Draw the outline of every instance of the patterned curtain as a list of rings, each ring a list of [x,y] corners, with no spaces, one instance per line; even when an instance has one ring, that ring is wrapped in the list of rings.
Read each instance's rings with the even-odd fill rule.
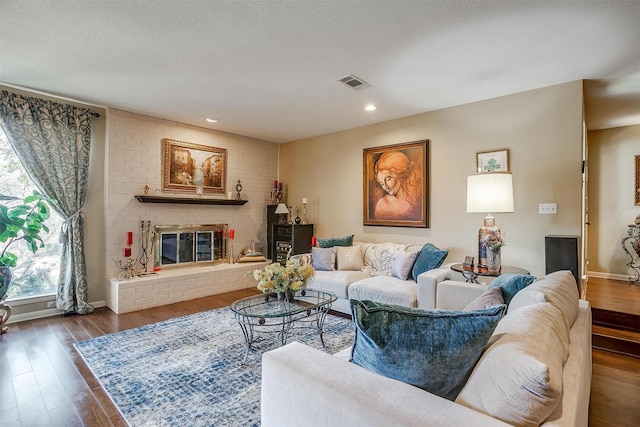
[[[23,96],[3,90],[0,94],[0,125],[28,173],[42,194],[57,201],[56,210],[65,220],[61,235],[63,246],[61,257],[56,306],[66,314],[74,313],[85,314],[93,311],[93,307],[87,303],[87,279],[84,249],[84,222],[82,211],[87,192],[92,113],[87,109],[40,99]]]

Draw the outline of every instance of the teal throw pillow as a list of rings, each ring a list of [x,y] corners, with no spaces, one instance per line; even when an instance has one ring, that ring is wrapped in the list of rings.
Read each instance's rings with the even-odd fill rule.
[[[511,300],[516,294],[518,292],[532,283],[537,279],[534,276],[522,274],[502,274],[490,283],[487,289],[501,288],[504,303],[508,306]]]
[[[417,277],[422,273],[441,266],[444,262],[448,254],[448,250],[441,250],[432,244],[428,243],[423,246],[413,267],[412,274],[413,279],[417,282]]]
[[[317,247],[322,248],[329,248],[337,246],[353,246],[353,241],[354,235],[350,235],[346,236],[333,238],[316,238]]]
[[[484,350],[495,328],[505,311],[505,305],[484,310],[472,311],[427,310],[377,303],[370,301],[350,300],[352,314],[356,329],[356,333],[350,361],[371,371],[415,386],[447,399],[454,400],[463,387]]]

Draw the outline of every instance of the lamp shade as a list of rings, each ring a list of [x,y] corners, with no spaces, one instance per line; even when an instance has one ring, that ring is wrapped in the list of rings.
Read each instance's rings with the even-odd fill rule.
[[[289,211],[287,207],[284,203],[281,203],[276,207],[275,214],[289,214]]]
[[[490,173],[482,173],[467,177],[467,213],[506,213],[514,211],[512,174],[507,172],[494,172]]]

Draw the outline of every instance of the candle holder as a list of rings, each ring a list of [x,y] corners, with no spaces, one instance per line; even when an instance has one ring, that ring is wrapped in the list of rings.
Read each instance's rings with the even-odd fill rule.
[[[115,264],[120,270],[117,274],[117,279],[120,280],[130,279],[136,277],[135,265],[138,262],[130,257],[127,257],[123,260],[114,260]]]
[[[141,270],[140,275],[148,274],[147,267],[149,261],[149,257],[147,253],[148,246],[149,242],[150,232],[150,221],[146,220],[140,220],[141,236],[141,243],[142,253],[138,260],[141,265]]]
[[[302,224],[307,224],[307,203],[303,203],[303,211]]]

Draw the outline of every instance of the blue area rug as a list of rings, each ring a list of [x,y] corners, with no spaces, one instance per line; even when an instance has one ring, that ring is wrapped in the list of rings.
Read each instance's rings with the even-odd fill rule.
[[[177,318],[76,343],[75,346],[129,424],[133,426],[258,426],[260,420],[261,354],[280,346],[276,334],[265,335],[265,339],[253,345],[246,364],[241,364],[244,353],[244,340],[240,328],[228,307]],[[325,352],[335,353],[352,344],[354,332],[351,320],[327,315],[324,331]],[[323,350],[318,334],[314,330],[292,328],[288,342],[298,341]]]

